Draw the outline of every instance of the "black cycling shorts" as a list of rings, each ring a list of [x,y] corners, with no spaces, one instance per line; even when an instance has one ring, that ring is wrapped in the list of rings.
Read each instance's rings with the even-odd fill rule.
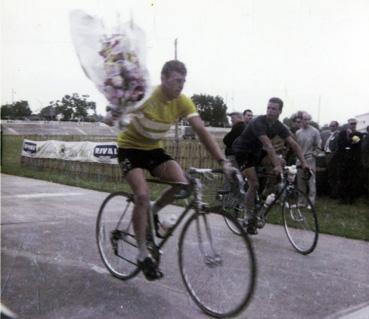
[[[160,148],[151,150],[127,149],[118,148],[118,160],[123,176],[126,176],[129,171],[135,168],[139,168],[146,169],[153,175],[152,171],[158,166],[166,161],[173,160],[173,158],[167,154],[164,150]]]
[[[248,168],[252,167],[256,167],[260,165],[261,161],[261,157],[256,155],[252,153],[236,153],[235,156],[236,161],[240,171],[242,171]]]

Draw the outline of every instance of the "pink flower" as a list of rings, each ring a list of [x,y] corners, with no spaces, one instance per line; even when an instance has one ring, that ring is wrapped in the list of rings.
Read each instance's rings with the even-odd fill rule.
[[[115,76],[111,78],[112,84],[117,87],[121,87],[123,84],[123,79],[122,77],[118,75],[119,76]]]
[[[124,91],[120,89],[117,89],[115,93],[116,97],[120,98],[124,96]]]

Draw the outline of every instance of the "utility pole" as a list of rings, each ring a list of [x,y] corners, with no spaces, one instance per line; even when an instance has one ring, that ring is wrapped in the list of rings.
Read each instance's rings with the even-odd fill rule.
[[[12,87],[11,92],[11,99],[12,105],[14,102],[14,97],[15,93],[16,93],[14,89]]]
[[[174,59],[177,60],[177,37],[174,41]]]
[[[319,94],[318,105],[318,115],[317,122],[320,126],[319,122],[320,124],[320,118],[321,104],[321,100],[322,96],[320,95]]]

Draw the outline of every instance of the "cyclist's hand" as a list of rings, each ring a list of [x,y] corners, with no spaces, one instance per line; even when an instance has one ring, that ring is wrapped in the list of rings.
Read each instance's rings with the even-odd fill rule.
[[[310,171],[311,169],[311,168],[307,162],[305,161],[301,163],[301,165],[302,169],[306,171]]]
[[[223,164],[223,171],[227,179],[232,180],[233,176],[239,171],[233,166],[232,166],[231,162],[227,160],[224,160],[222,166]]]
[[[282,166],[280,165],[278,165],[273,168],[273,172],[276,176],[280,176],[283,172]]]

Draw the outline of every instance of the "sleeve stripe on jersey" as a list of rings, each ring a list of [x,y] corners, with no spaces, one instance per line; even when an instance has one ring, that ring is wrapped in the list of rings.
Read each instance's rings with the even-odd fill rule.
[[[195,116],[199,116],[199,113],[195,112],[196,113],[192,113],[186,116],[186,120],[187,119],[191,118]]]
[[[156,121],[151,120],[146,117],[142,117],[144,118],[137,118],[137,120],[143,127],[154,130],[162,131],[166,131],[170,129],[171,125],[171,124],[164,123],[160,123]]]
[[[165,137],[167,131],[157,132],[151,132],[141,126],[139,122],[134,120],[131,122],[134,127],[138,133],[146,138],[147,138],[155,140],[159,140]]]

